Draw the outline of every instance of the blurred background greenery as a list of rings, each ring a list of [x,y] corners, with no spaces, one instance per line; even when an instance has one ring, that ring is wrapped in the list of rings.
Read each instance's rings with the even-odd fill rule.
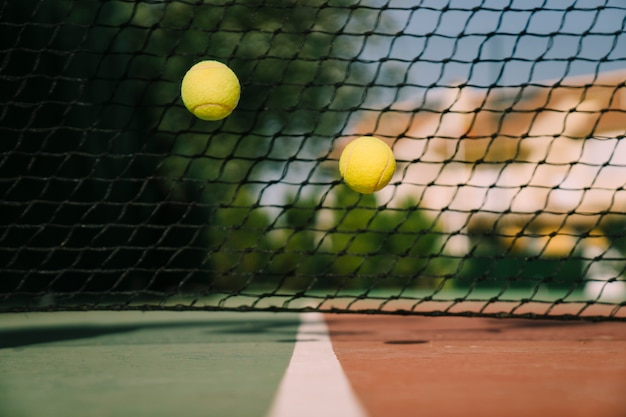
[[[354,286],[388,283],[406,285],[430,269],[434,236],[427,232],[418,211],[380,213],[372,197],[359,198],[343,187],[336,188],[334,166],[322,164],[334,138],[340,135],[351,109],[357,106],[365,87],[366,67],[351,58],[359,54],[360,37],[338,35],[352,14],[349,1],[290,1],[203,2],[45,1],[4,2],[0,38],[2,54],[1,100],[3,217],[2,262],[7,269],[0,282],[2,290],[40,291],[177,290],[241,289],[257,283],[291,291],[339,285]],[[231,66],[241,79],[243,93],[238,110],[223,123],[198,122],[180,104],[179,93],[180,78],[193,63],[206,58],[221,60]],[[329,230],[321,229],[318,216],[330,184],[337,210],[330,210]],[[287,200],[260,204],[260,197],[270,185],[284,183]],[[360,16],[364,30],[376,14]]]
[[[333,288],[435,288],[456,277],[459,285],[471,286],[481,282],[506,282],[512,276],[528,276],[529,262],[523,257],[505,259],[500,248],[479,235],[474,258],[458,259],[441,253],[445,236],[417,208],[417,202],[408,197],[401,209],[379,208],[374,197],[355,194],[340,183],[334,163],[326,160],[334,139],[341,136],[353,111],[358,109],[371,85],[373,67],[360,57],[365,39],[390,23],[372,8],[355,9],[350,0],[265,0],[193,2],[171,1],[22,0],[0,2],[0,192],[3,197],[0,291],[42,294],[51,291],[84,293],[109,291],[166,292],[244,291],[255,287],[296,293]],[[223,122],[209,123],[194,119],[182,106],[179,96],[180,80],[189,67],[201,59],[217,59],[232,67],[242,83],[242,97],[238,109]],[[562,262],[543,265],[532,274],[541,283]],[[579,265],[564,274],[580,280]]]

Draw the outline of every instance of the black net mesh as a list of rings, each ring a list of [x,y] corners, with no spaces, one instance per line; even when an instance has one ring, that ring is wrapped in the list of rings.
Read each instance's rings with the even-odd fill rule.
[[[366,312],[397,314],[511,316],[625,320],[626,182],[626,3],[616,0],[559,1],[243,0],[199,1],[168,0],[25,0],[0,2],[0,311],[103,309],[201,309]],[[185,109],[180,98],[180,80],[191,65],[207,58],[228,64],[241,80],[241,103],[228,118],[215,122],[200,121]],[[338,173],[338,157],[348,141],[362,135],[375,135],[392,146],[398,165],[389,186],[365,196],[346,187]]]

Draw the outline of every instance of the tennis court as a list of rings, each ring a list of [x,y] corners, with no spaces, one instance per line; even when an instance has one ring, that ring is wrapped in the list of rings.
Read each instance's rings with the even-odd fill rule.
[[[8,314],[0,321],[0,415],[16,417],[59,416],[265,416],[424,416],[511,415],[623,416],[626,409],[626,324],[621,322],[600,323],[452,317],[406,317],[308,313],[160,312],[68,312],[50,313]]]

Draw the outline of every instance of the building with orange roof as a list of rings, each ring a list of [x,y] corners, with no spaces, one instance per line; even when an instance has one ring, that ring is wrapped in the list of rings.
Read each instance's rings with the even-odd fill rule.
[[[331,157],[337,157],[344,145],[359,135],[375,135],[390,143],[398,162],[398,169],[389,186],[377,193],[379,203],[394,206],[410,195],[423,211],[439,221],[443,230],[449,234],[445,249],[454,254],[466,254],[470,247],[469,231],[496,229],[510,249],[535,247],[540,255],[566,255],[590,249],[597,256],[611,250],[607,239],[585,238],[610,220],[626,218],[626,141],[622,140],[626,135],[626,70],[619,71],[565,78],[551,83],[477,89],[459,84],[430,91],[414,102],[398,103],[381,112],[364,112],[352,125],[345,138],[337,142]]]

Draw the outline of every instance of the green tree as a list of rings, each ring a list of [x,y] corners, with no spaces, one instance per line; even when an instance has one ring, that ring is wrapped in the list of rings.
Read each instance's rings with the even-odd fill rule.
[[[332,268],[337,276],[342,277],[341,286],[373,289],[380,288],[414,288],[422,286],[429,287],[444,276],[446,269],[437,259],[441,254],[441,234],[433,222],[420,212],[415,201],[408,198],[396,209],[377,206],[374,195],[361,195],[350,190],[344,185],[336,190],[335,216],[334,225],[330,237],[335,257]]]
[[[329,268],[332,255],[321,246],[323,237],[325,232],[321,226],[319,218],[320,208],[316,196],[310,196],[302,198],[292,195],[289,199],[279,223],[274,229],[272,240],[274,248],[268,267],[268,278],[275,283],[276,291],[304,292],[328,285],[324,277],[331,271]]]
[[[364,68],[351,60],[360,52],[359,38],[340,34],[349,22],[353,34],[380,18],[376,10],[366,9],[354,19],[354,1],[285,0],[129,2],[123,1],[24,0],[0,4],[0,51],[2,58],[0,77],[0,127],[2,154],[0,162],[1,190],[5,198],[1,258],[7,269],[2,286],[37,292],[46,287],[58,290],[175,290],[188,286],[209,286],[213,269],[220,280],[226,272],[252,274],[265,260],[268,243],[258,235],[273,224],[260,213],[259,196],[267,185],[290,181],[294,171],[311,169],[343,127],[351,109],[362,100]],[[217,123],[199,122],[184,109],[179,97],[180,80],[191,64],[203,59],[217,59],[234,68],[243,86],[241,105],[228,119]],[[244,224],[233,225],[232,218],[245,219]],[[239,259],[241,266],[233,266],[231,259]]]

